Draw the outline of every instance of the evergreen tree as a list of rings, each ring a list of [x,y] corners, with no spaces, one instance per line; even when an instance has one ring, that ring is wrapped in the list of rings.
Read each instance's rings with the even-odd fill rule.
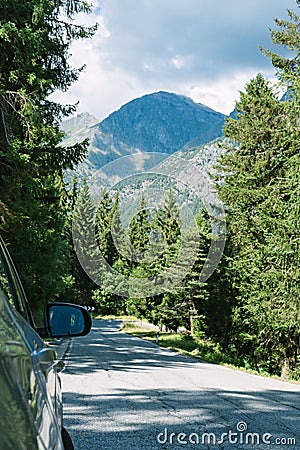
[[[128,268],[128,264],[126,259],[127,245],[125,233],[122,227],[120,215],[118,192],[114,198],[104,189],[101,194],[100,200],[97,208],[96,221],[96,232],[97,242],[101,255],[106,263],[101,264],[101,283],[99,283],[99,288],[94,290],[93,295],[93,300],[95,301],[98,312],[102,314],[117,314],[124,313],[126,306],[123,298],[111,291],[111,276],[106,270],[108,266],[122,275],[129,275]],[[117,287],[122,290],[121,285],[124,287],[124,282],[121,276]]]
[[[277,26],[277,30],[271,30],[271,36],[273,43],[291,52],[288,56],[284,56],[269,50],[262,48],[261,49],[264,55],[270,58],[273,65],[277,72],[277,75],[286,89],[285,101],[287,101],[286,105],[290,110],[290,105],[294,108],[298,109],[300,92],[300,41],[299,37],[300,33],[300,16],[295,13],[295,12],[288,10],[288,20],[275,19],[275,23]],[[300,7],[300,1],[296,0],[298,7]],[[299,117],[299,110],[296,116]]]
[[[147,207],[146,202],[144,196],[142,196],[137,214],[132,218],[130,223],[129,230],[129,235],[130,243],[132,247],[132,260],[136,262],[140,262],[142,263],[145,259],[147,250],[149,250],[151,241],[150,239],[152,228],[149,209]]]
[[[73,258],[73,272],[76,282],[76,301],[81,304],[87,305],[91,305],[92,293],[96,286],[91,278],[96,272],[98,268],[95,262],[95,256],[97,253],[97,249],[95,229],[95,208],[91,200],[89,188],[86,179],[84,179],[77,195],[76,203],[72,213],[72,237],[76,253]]]
[[[166,197],[165,203],[158,209],[154,219],[156,226],[161,230],[164,235],[166,243],[169,246],[176,243],[181,233],[180,227],[182,222],[180,218],[179,208],[174,198],[174,194],[172,190],[170,190]]]
[[[92,36],[96,28],[87,28],[73,24],[72,19],[77,12],[89,12],[89,6],[80,0],[56,2],[24,1],[14,0],[10,3],[0,0],[1,15],[0,22],[0,117],[0,208],[1,216],[5,222],[3,226],[5,239],[9,244],[30,300],[35,310],[42,311],[44,302],[54,299],[64,298],[67,289],[72,283],[69,244],[69,240],[66,236],[66,218],[64,203],[66,194],[63,179],[65,169],[74,167],[86,154],[87,142],[69,147],[60,146],[62,135],[57,125],[63,116],[75,110],[75,107],[65,107],[48,100],[48,96],[57,89],[65,90],[77,79],[82,68],[72,69],[68,62],[68,50],[74,40]]]
[[[180,248],[181,240],[181,221],[179,208],[175,200],[173,192],[171,189],[167,194],[164,203],[155,211],[153,221],[153,228],[151,236],[151,243],[153,251],[153,258],[150,264],[150,269],[154,276],[153,280],[158,283],[158,288],[161,282],[163,290],[165,290],[166,285],[170,283],[167,271],[171,269],[172,274],[172,265],[177,263],[178,252]],[[148,299],[149,311],[147,318],[161,327],[164,325],[167,329],[176,330],[182,323],[184,314],[180,307],[181,299],[181,295],[166,291]]]
[[[229,119],[224,129],[224,134],[236,144],[222,157],[220,171],[226,174],[223,185],[218,185],[219,195],[228,208],[228,224],[230,240],[231,256],[227,259],[232,289],[237,291],[236,306],[233,310],[236,346],[242,354],[247,354],[257,367],[263,367],[268,370],[278,372],[286,360],[286,352],[294,358],[297,351],[295,344],[299,335],[299,328],[295,326],[295,315],[299,308],[298,300],[294,296],[297,283],[297,273],[294,256],[291,252],[291,241],[293,237],[288,226],[287,218],[283,216],[283,198],[293,213],[289,214],[292,224],[296,220],[294,206],[286,187],[287,169],[298,154],[299,130],[295,130],[294,125],[286,113],[285,105],[279,101],[262,76],[258,76],[248,84],[237,105],[238,119]],[[295,273],[292,281],[289,273]],[[295,188],[295,178],[292,183]]]
[[[104,189],[101,194],[101,196],[97,211],[96,221],[97,231],[97,239],[100,250],[103,256],[108,263],[112,266],[114,259],[115,253],[115,249],[112,236],[112,232],[113,220],[115,209],[114,203],[108,192]]]
[[[181,265],[183,265],[183,270],[189,267],[189,269],[183,283],[182,292],[188,308],[188,316],[189,328],[193,336],[196,332],[201,334],[205,332],[204,312],[207,295],[206,283],[201,282],[200,276],[207,254],[207,243],[208,237],[203,227],[205,219],[199,214],[197,217],[197,227],[191,227],[184,239],[187,241],[186,247],[189,251],[185,252],[182,260],[178,262],[179,270]],[[195,259],[192,265],[189,266],[189,260],[193,253]]]

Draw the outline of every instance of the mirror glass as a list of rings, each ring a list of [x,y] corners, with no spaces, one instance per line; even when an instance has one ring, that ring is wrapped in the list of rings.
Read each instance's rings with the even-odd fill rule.
[[[86,325],[83,313],[80,309],[75,306],[67,305],[58,305],[51,305],[49,309],[49,324],[52,337],[65,336],[69,336],[80,335],[84,330]]]

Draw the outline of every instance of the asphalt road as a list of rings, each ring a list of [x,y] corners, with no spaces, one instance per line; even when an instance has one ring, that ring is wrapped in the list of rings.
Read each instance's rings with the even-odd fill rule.
[[[64,398],[64,424],[72,436],[76,450],[116,450],[197,449],[300,449],[300,385],[281,382],[273,379],[260,377],[227,368],[198,361],[161,348],[156,345],[125,334],[119,331],[120,322],[94,320],[92,331],[87,337],[75,338],[66,358],[66,368],[62,375]]]

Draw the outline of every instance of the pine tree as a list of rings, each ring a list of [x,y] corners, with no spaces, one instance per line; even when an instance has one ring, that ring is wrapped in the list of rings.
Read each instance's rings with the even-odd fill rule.
[[[190,250],[184,254],[183,260],[179,262],[179,266],[189,267],[187,274],[183,282],[182,291],[188,308],[189,318],[189,328],[193,336],[196,333],[201,334],[205,332],[204,314],[206,299],[207,301],[207,284],[201,281],[201,273],[207,254],[208,237],[202,227],[204,218],[199,214],[197,217],[197,227],[191,227],[189,231],[186,234],[184,239],[187,241],[186,247]],[[194,261],[191,263],[190,259],[192,254],[194,254]],[[190,260],[190,266],[188,265]]]
[[[282,366],[282,376],[287,375],[290,369],[299,370],[299,363],[298,358],[300,343],[300,333],[299,326],[300,320],[299,280],[300,276],[299,267],[299,221],[300,217],[299,210],[299,156],[300,152],[299,135],[300,115],[299,111],[300,99],[300,16],[292,11],[288,11],[288,20],[275,19],[277,30],[271,30],[271,38],[274,43],[290,51],[288,57],[262,48],[263,53],[270,58],[280,80],[286,91],[284,98],[285,110],[289,120],[290,157],[285,161],[284,174],[278,181],[278,194],[276,200],[276,207],[273,202],[272,207],[277,209],[280,220],[280,225],[277,229],[277,241],[271,240],[270,245],[273,249],[274,259],[279,270],[278,278],[282,283],[280,308],[284,307],[284,312],[281,316],[281,322],[280,327],[283,331],[277,346],[281,348],[284,355]],[[300,1],[296,0],[298,7],[300,7]]]
[[[149,251],[151,241],[150,239],[152,228],[149,209],[147,207],[146,202],[144,196],[142,196],[137,214],[131,219],[129,229],[129,237],[132,248],[132,257],[133,261],[142,263],[145,259],[147,255],[146,253],[148,249]]]
[[[300,34],[300,16],[288,9],[288,20],[275,19],[275,24],[277,25],[277,29],[271,31],[271,36],[273,43],[291,52],[288,56],[284,56],[272,51],[262,48],[261,49],[262,53],[270,59],[277,73],[278,78],[286,89],[285,101],[287,101],[288,108],[292,106],[298,109],[300,92],[300,42],[299,38]],[[300,7],[300,1],[296,0],[298,7]],[[299,118],[299,110],[297,115]]]
[[[164,203],[158,210],[154,218],[154,221],[157,227],[161,230],[164,235],[165,240],[167,245],[170,246],[176,243],[181,233],[181,224],[182,222],[180,218],[179,208],[174,198],[174,194],[172,190],[169,190]]]
[[[92,293],[96,286],[92,280],[97,280],[96,275],[98,268],[96,257],[98,249],[97,246],[95,228],[95,207],[91,200],[89,187],[85,178],[80,187],[72,217],[72,235],[74,247],[76,255],[73,259],[73,271],[76,282],[76,299],[78,303],[85,304],[91,304]]]
[[[126,308],[125,300],[119,294],[119,290],[125,290],[127,293],[127,285],[122,275],[129,276],[126,255],[127,245],[125,232],[122,228],[119,205],[119,197],[117,192],[114,198],[104,189],[101,194],[100,200],[97,206],[96,221],[96,234],[97,242],[103,261],[99,267],[99,277],[98,288],[94,290],[93,296],[98,312],[102,314],[117,314],[124,313]],[[115,270],[114,285],[112,282],[112,276],[109,269]],[[117,293],[114,292],[113,286],[116,286]]]
[[[112,223],[114,206],[113,201],[108,192],[107,192],[105,188],[102,192],[97,211],[96,221],[97,233],[97,239],[100,250],[105,260],[111,265],[113,264],[113,257],[114,249],[113,251],[112,230]]]
[[[299,334],[299,328],[295,326],[295,318],[299,309],[299,301],[294,297],[297,275],[295,260],[291,253],[290,241],[294,239],[287,225],[287,217],[283,215],[287,203],[293,212],[288,216],[292,223],[297,220],[289,192],[286,187],[287,173],[291,160],[297,161],[299,134],[287,113],[285,105],[279,101],[262,76],[260,74],[246,86],[246,92],[241,94],[241,100],[237,104],[238,120],[229,119],[223,133],[235,143],[222,158],[220,170],[224,175],[224,184],[218,184],[219,195],[228,208],[228,223],[231,253],[227,260],[229,277],[232,285],[231,291],[237,290],[236,306],[232,309],[236,343],[241,353],[246,353],[255,365],[271,371],[279,372],[287,350],[295,356],[297,352],[296,344]],[[296,189],[295,177],[292,182],[287,185]],[[295,273],[292,284],[290,273]],[[290,345],[287,341],[295,343]]]
[[[175,200],[171,189],[167,194],[163,204],[155,211],[153,219],[153,227],[151,235],[151,242],[153,258],[150,264],[150,269],[153,274],[153,282],[157,283],[158,291],[162,288],[162,292],[148,299],[149,311],[147,318],[161,327],[164,325],[167,329],[171,329],[176,331],[177,327],[183,323],[183,310],[178,306],[181,302],[181,294],[178,295],[173,292],[166,291],[166,287],[172,283],[170,276],[173,272],[172,266],[177,263],[177,258],[181,240],[181,221],[179,208]]]
[[[65,169],[74,167],[84,157],[87,147],[87,142],[69,147],[60,146],[62,136],[58,124],[63,116],[75,111],[75,106],[65,106],[49,101],[49,95],[58,89],[66,90],[78,77],[82,68],[76,69],[71,68],[68,61],[70,46],[74,40],[91,37],[96,27],[88,28],[73,24],[72,19],[77,12],[89,13],[90,7],[82,0],[55,2],[26,1],[13,0],[9,3],[0,0],[1,15],[0,24],[0,117],[0,212],[4,222],[2,226],[6,240],[14,257],[30,301],[35,309],[42,312],[44,302],[65,297],[66,290],[72,283],[70,271],[69,240],[66,236],[66,212],[64,208],[65,189],[63,181]]]

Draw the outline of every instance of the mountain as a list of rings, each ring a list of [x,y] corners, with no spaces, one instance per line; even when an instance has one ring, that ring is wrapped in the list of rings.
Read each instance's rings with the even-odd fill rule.
[[[210,210],[219,203],[209,173],[215,173],[214,167],[223,150],[222,146],[223,140],[217,139],[209,143],[186,151],[181,150],[164,158],[154,157],[147,160],[148,168],[141,171],[138,163],[140,159],[140,155],[134,155],[125,159],[126,165],[121,166],[117,161],[98,171],[89,186],[92,190],[93,198],[97,199],[97,194],[102,191],[100,187],[105,187],[113,193],[118,193],[121,203],[125,201],[125,211],[122,205],[122,214],[126,216],[136,207],[133,200],[139,199],[142,194],[150,208],[163,204],[167,192],[172,189],[184,219],[189,215],[194,216],[202,204]]]
[[[192,141],[194,147],[196,140],[198,145],[208,142],[221,135],[224,121],[224,115],[213,110],[201,104],[193,102],[190,98],[166,92],[157,92],[134,100],[128,103],[102,121],[99,125],[99,130],[107,134],[113,135],[116,142],[121,142],[137,149],[143,152],[162,152],[171,154],[178,150],[188,143]]]
[[[62,130],[66,133],[66,137],[65,141],[70,145],[74,144],[83,140],[86,138],[91,138],[94,132],[94,125],[97,125],[99,121],[93,116],[88,113],[82,113],[74,117],[73,117],[65,121],[61,124]]]
[[[209,142],[222,135],[222,128],[226,116],[192,100],[187,97],[167,92],[160,91],[133,100],[123,106],[98,123],[95,118],[85,113],[63,122],[62,127],[66,134],[65,144],[70,145],[81,141],[86,137],[90,139],[89,153],[87,159],[79,165],[77,171],[80,178],[91,175],[108,163],[124,156],[139,153],[155,152],[171,154],[183,148],[185,150]]]

